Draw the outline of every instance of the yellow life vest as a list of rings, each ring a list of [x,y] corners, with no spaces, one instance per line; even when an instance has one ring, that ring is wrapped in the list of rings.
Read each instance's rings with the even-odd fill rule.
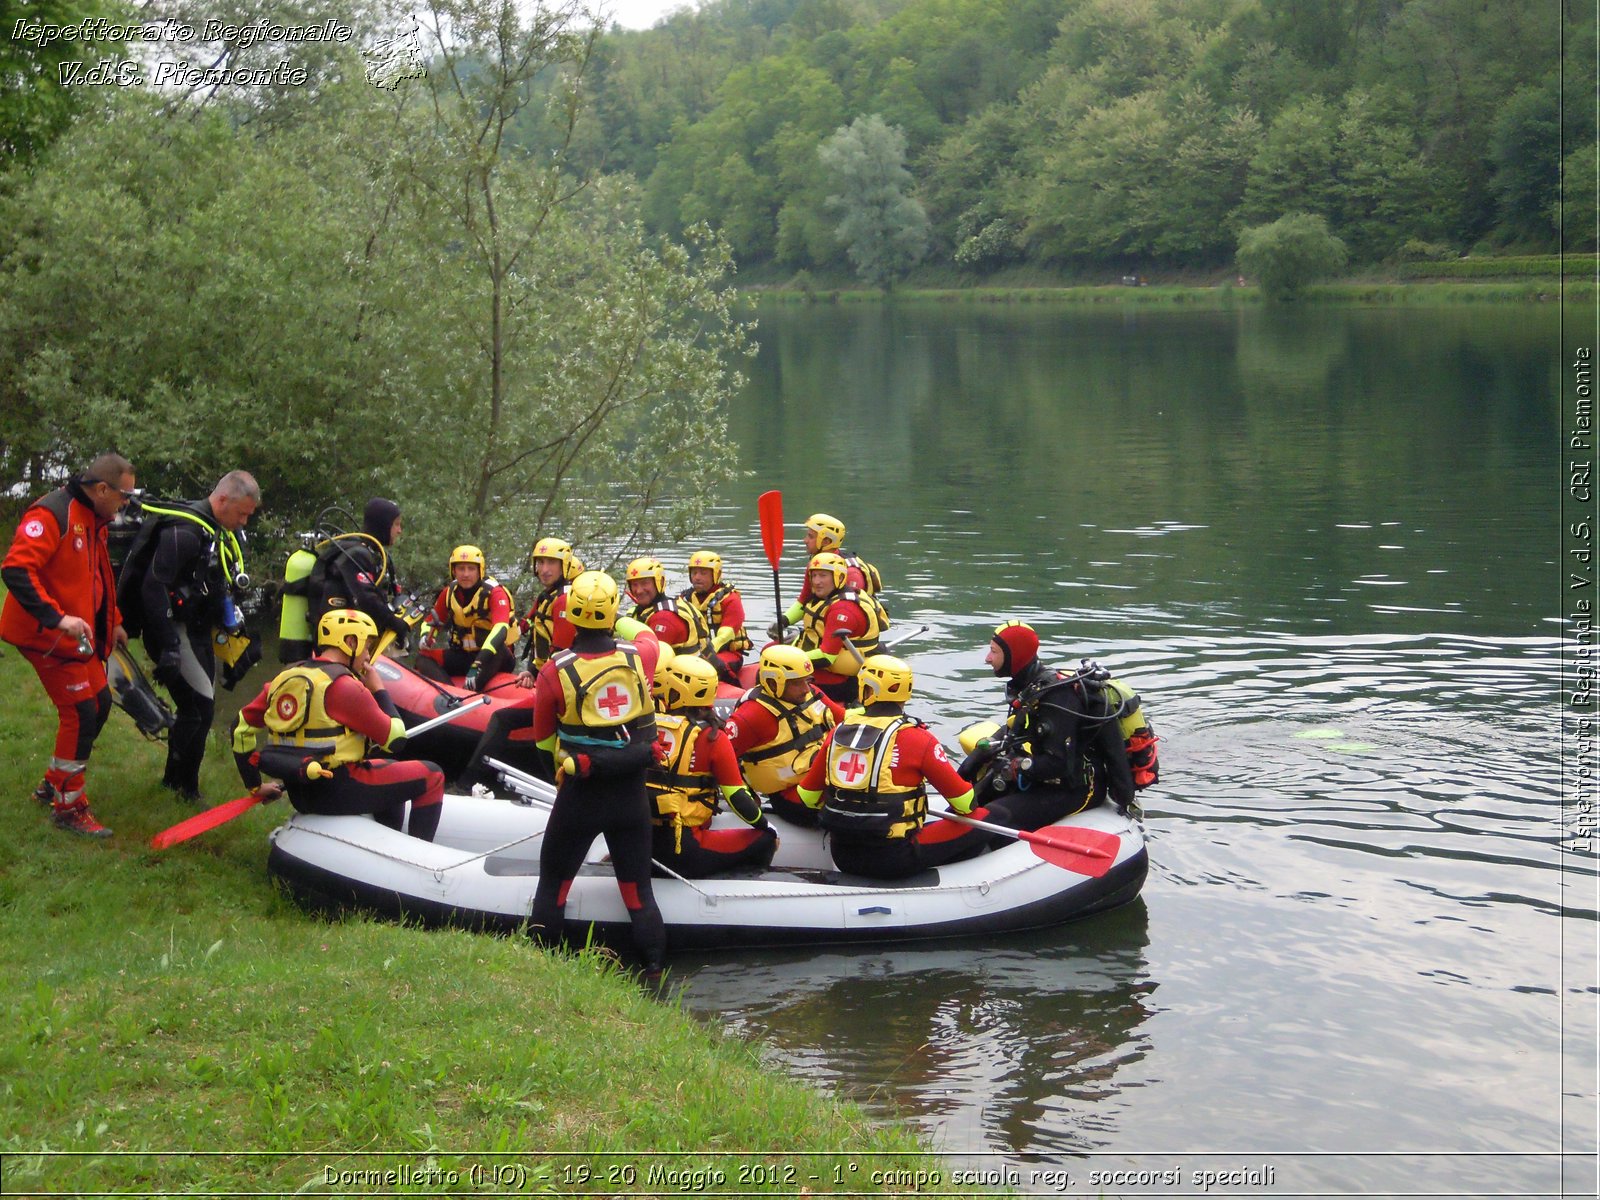
[[[367,758],[370,748],[367,737],[337,722],[328,714],[326,703],[328,690],[336,680],[354,673],[342,665],[313,660],[284,670],[269,684],[268,703],[264,716],[268,745],[288,747],[312,757],[329,769]]]
[[[923,825],[927,810],[926,787],[923,779],[909,787],[894,783],[892,775],[895,742],[901,730],[913,724],[902,714],[870,716],[863,713],[837,727],[830,742],[826,773],[827,784],[821,819],[823,828],[832,832],[898,838],[912,834]]]
[[[830,724],[832,714],[821,699],[813,694],[803,704],[795,705],[776,700],[753,688],[740,702],[754,700],[778,720],[777,732],[771,740],[743,752],[739,761],[747,784],[758,793],[772,796],[795,784],[805,775]]]
[[[659,610],[673,613],[679,617],[689,629],[684,642],[670,643],[675,653],[699,654],[710,647],[712,635],[706,617],[698,607],[680,597],[659,596],[648,605],[636,605],[630,615],[636,620],[648,625],[650,615]]]
[[[453,584],[447,586],[446,593],[451,622],[448,635],[450,648],[474,652],[483,647],[497,624],[489,616],[494,591],[501,586],[492,578],[485,577],[463,603],[458,596],[459,589]],[[509,633],[499,648],[503,649],[516,643],[520,630],[514,622],[507,625]],[[507,591],[507,598],[514,610],[514,602]]]
[[[688,601],[701,613],[713,639],[723,624],[723,608],[726,600],[737,591],[729,584],[724,582],[715,587],[703,597],[697,594],[691,586],[680,593],[679,599]],[[741,624],[735,628],[734,637],[720,650],[733,651],[743,654],[753,648],[753,642]]]
[[[826,633],[826,619],[828,611],[835,602],[841,599],[855,601],[866,615],[868,628],[861,636],[851,636],[852,642],[863,657],[876,653],[879,640],[890,625],[889,615],[876,597],[857,589],[848,588],[838,590],[826,597],[809,599],[803,606],[801,622],[802,626],[797,645],[801,650],[810,651],[820,647]],[[844,674],[855,674],[854,670],[841,670],[842,662],[834,669]],[[843,657],[850,657],[847,650]]]
[[[563,697],[563,709],[557,725],[562,747],[580,753],[597,742],[613,743],[622,740],[621,726],[653,713],[649,684],[645,678],[638,651],[630,645],[619,644],[610,653],[590,659],[570,650],[559,652],[552,661],[557,670]]]
[[[646,776],[646,786],[654,806],[653,822],[657,825],[671,825],[675,832],[675,852],[681,852],[683,827],[704,827],[714,816],[718,806],[718,789],[710,772],[691,770],[705,727],[680,713],[660,713],[656,718],[658,737],[665,741],[667,749],[666,764],[651,767]]]
[[[554,654],[553,638],[554,630],[554,607],[557,600],[566,593],[567,585],[564,580],[538,594],[524,622],[530,634],[528,661],[530,669],[536,673]]]

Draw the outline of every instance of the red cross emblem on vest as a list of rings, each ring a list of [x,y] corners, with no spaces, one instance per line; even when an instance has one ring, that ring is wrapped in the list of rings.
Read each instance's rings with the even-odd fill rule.
[[[852,784],[867,771],[867,761],[864,755],[853,751],[839,759],[836,768],[837,773],[844,779],[846,783]]]
[[[282,695],[276,703],[276,710],[280,719],[286,723],[292,721],[298,713],[299,704],[292,695]]]
[[[614,683],[606,686],[596,697],[596,705],[605,712],[607,716],[614,719],[631,708],[632,702],[629,692]]]

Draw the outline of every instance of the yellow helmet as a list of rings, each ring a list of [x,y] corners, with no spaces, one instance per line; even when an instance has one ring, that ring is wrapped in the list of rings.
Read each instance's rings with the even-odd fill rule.
[[[804,526],[815,534],[818,551],[835,549],[842,545],[846,534],[846,527],[836,518],[824,513],[817,513],[808,518]]]
[[[808,679],[814,676],[814,668],[811,660],[805,652],[794,646],[781,644],[766,647],[760,654],[757,676],[757,684],[761,691],[775,699],[780,699],[789,683],[797,679]]]
[[[374,640],[379,636],[378,628],[370,616],[356,609],[333,609],[324,614],[318,623],[317,642],[319,647],[330,647],[355,654],[363,641]],[[352,648],[345,643],[352,637],[359,639],[356,647]]]
[[[876,654],[869,656],[862,664],[857,675],[861,700],[864,705],[880,702],[906,703],[912,697],[913,671],[903,660],[890,655]]]
[[[709,707],[715,702],[718,680],[716,672],[704,658],[694,654],[677,654],[662,672],[658,672],[657,693],[667,710]]]
[[[619,604],[619,594],[616,582],[610,575],[595,571],[584,571],[573,581],[567,595],[566,617],[575,626],[582,628],[608,630],[614,626]]]
[[[573,548],[567,541],[553,537],[544,537],[537,541],[530,556],[530,562],[542,558],[550,558],[562,562],[564,569],[569,566],[573,558]]]
[[[563,577],[569,583],[574,580],[586,570],[585,566],[582,560],[574,553],[570,553],[564,568]]]
[[[843,588],[848,578],[848,565],[842,557],[830,551],[824,551],[816,554],[808,561],[807,572],[822,570],[829,570],[833,576],[835,590]]]
[[[484,554],[478,546],[467,544],[463,544],[452,550],[447,566],[452,569],[456,565],[463,563],[476,565],[482,573],[486,571],[486,562]]]
[[[709,568],[712,572],[712,585],[720,584],[723,564],[721,556],[713,550],[702,550],[694,553],[690,556],[687,566],[690,571],[699,568]]]
[[[639,557],[630,562],[626,570],[626,580],[630,583],[640,579],[653,579],[658,592],[665,592],[665,577],[664,568],[660,561],[652,557]]]

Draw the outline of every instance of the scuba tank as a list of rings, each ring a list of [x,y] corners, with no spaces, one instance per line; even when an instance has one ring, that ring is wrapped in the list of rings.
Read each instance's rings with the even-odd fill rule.
[[[285,567],[285,585],[282,592],[279,633],[280,637],[279,658],[282,663],[298,662],[310,657],[314,651],[313,636],[309,621],[308,583],[318,558],[310,549],[302,548],[290,554]]]
[[[1088,660],[1084,660],[1080,674],[1089,682],[1099,687],[1105,696],[1112,717],[1118,721],[1136,791],[1142,791],[1159,780],[1158,740],[1143,712],[1141,698],[1131,687],[1112,677],[1105,668]]]

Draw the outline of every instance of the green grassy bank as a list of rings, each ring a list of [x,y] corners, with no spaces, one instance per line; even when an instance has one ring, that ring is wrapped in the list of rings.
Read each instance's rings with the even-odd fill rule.
[[[0,880],[0,969],[7,983],[0,1035],[0,1139],[4,1193],[379,1194],[619,1195],[873,1193],[908,1190],[892,1180],[939,1167],[907,1128],[884,1125],[760,1065],[754,1048],[698,1024],[674,1004],[652,1001],[600,955],[550,956],[523,939],[420,930],[357,919],[331,923],[310,917],[275,892],[265,873],[265,835],[289,811],[280,801],[162,854],[147,850],[148,838],[191,812],[158,787],[164,749],[143,740],[118,710],[93,754],[89,788],[95,811],[117,834],[103,843],[59,833],[29,796],[48,756],[55,718],[31,669],[11,647],[0,647],[0,787],[13,839]],[[214,803],[242,792],[222,744],[214,743],[202,785]]]

